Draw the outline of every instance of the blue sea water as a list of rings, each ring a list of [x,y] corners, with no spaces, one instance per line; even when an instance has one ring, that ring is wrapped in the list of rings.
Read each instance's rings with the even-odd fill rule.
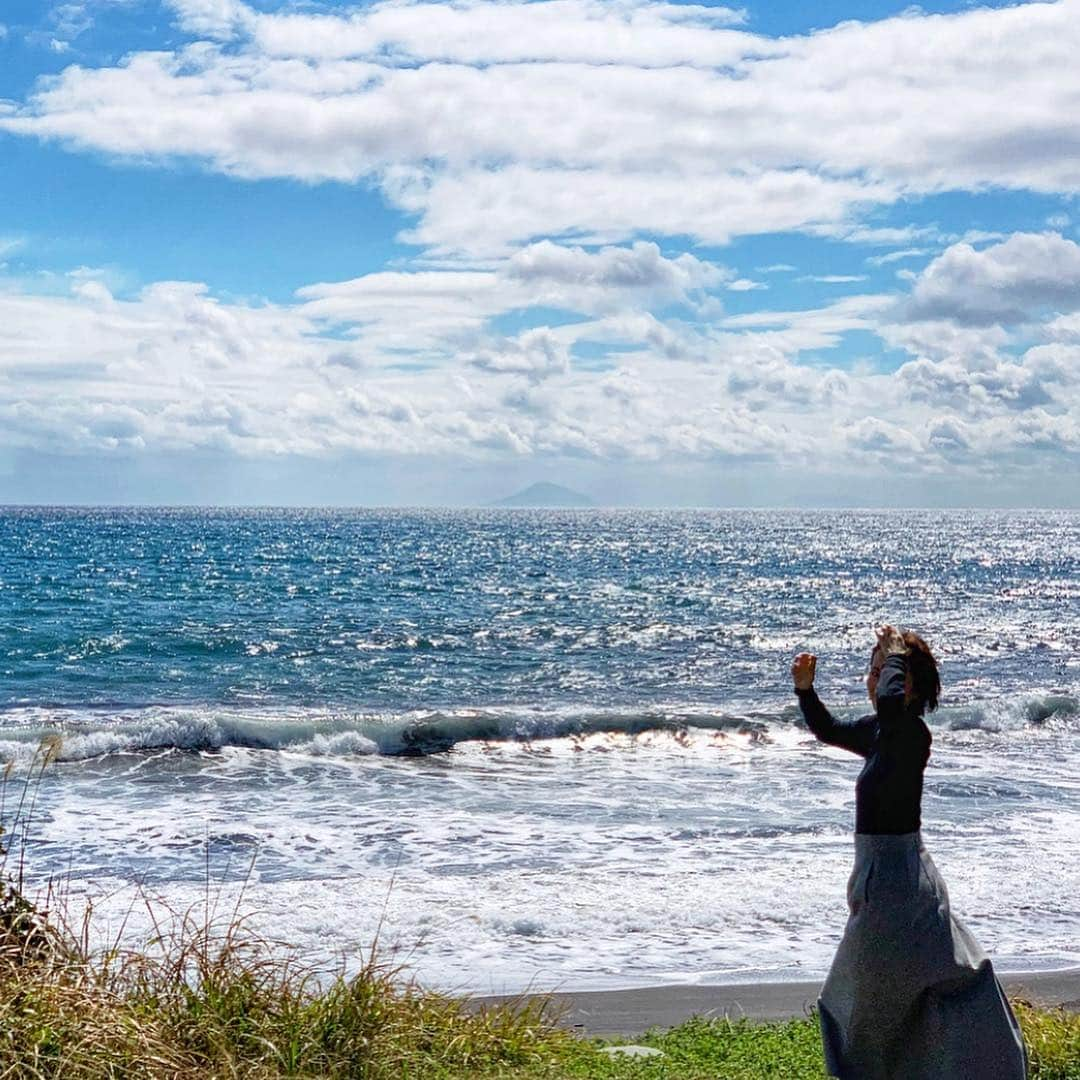
[[[528,985],[597,986],[821,973],[842,928],[855,761],[812,741],[795,710],[787,671],[795,651],[817,651],[821,695],[843,714],[865,709],[863,678],[875,624],[885,619],[921,630],[939,652],[945,689],[924,805],[925,831],[959,908],[1008,968],[1080,962],[1080,655],[1080,514],[1063,512],[264,511],[16,508],[0,511],[0,756],[26,765],[44,735],[59,737],[59,759],[43,774],[25,856],[33,879],[60,874],[75,897],[90,896],[106,921],[140,888],[180,905],[246,876],[245,898],[273,930],[315,956],[354,955],[376,935],[425,981],[470,990],[514,990]]]

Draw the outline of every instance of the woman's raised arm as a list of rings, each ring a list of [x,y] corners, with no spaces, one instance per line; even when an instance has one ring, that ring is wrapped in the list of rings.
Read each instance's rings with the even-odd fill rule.
[[[796,656],[792,666],[792,675],[795,689],[806,724],[819,740],[863,756],[868,756],[873,742],[875,721],[873,717],[867,717],[852,721],[837,720],[821,702],[813,686],[816,669],[816,655],[808,653],[801,653]]]

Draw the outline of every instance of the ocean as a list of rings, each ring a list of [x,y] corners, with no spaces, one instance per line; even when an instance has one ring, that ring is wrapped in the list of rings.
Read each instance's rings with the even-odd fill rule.
[[[246,913],[253,928],[297,947],[310,962],[355,964],[377,937],[381,954],[430,986],[456,991],[505,992],[814,977],[824,973],[844,925],[857,758],[817,744],[802,725],[790,686],[791,656],[804,649],[818,653],[818,692],[845,717],[868,711],[863,681],[876,623],[887,621],[923,632],[940,657],[944,690],[925,787],[924,834],[959,911],[1006,972],[1080,964],[1080,512],[197,510],[7,508],[0,511],[0,759],[11,762],[3,813],[31,893],[53,881],[75,906],[91,900],[101,940],[151,935],[147,904]],[[59,755],[34,782],[29,827],[15,813],[25,773],[43,736],[59,738]]]

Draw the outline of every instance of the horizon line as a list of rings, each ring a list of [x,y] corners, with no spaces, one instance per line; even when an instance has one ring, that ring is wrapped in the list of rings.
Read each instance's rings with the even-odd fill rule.
[[[495,503],[376,503],[370,504],[320,503],[306,504],[165,502],[161,503],[89,502],[7,502],[0,500],[0,512],[15,510],[236,510],[287,511],[377,511],[381,510],[432,511],[494,510],[512,512],[530,511],[585,512],[620,510],[633,511],[813,511],[898,512],[921,511],[955,512],[960,511],[991,511],[1006,512],[1039,511],[1080,512],[1080,505],[995,505],[991,504],[943,505],[913,504],[909,505],[775,504],[666,504],[598,503],[586,506],[508,506]]]

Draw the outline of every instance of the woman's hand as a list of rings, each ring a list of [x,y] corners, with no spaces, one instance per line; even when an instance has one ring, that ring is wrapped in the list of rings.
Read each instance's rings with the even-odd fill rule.
[[[804,652],[797,655],[794,660],[791,670],[795,688],[799,690],[806,690],[812,688],[816,669],[816,655]]]
[[[906,655],[908,650],[899,631],[890,625],[886,624],[876,629],[877,645],[877,650],[880,654],[882,661],[892,655]]]

